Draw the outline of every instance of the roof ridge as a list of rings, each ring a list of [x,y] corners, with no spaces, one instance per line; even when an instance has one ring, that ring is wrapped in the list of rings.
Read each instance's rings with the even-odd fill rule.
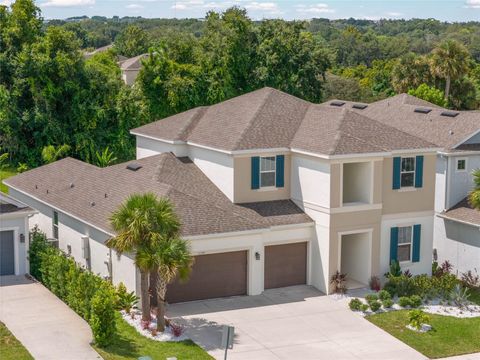
[[[180,130],[178,138],[184,141],[188,138],[188,133],[192,131],[198,124],[205,114],[209,107],[210,106],[198,106],[191,110],[196,110],[194,114],[185,126],[183,126]],[[185,139],[184,137],[185,134]]]
[[[258,90],[258,91],[266,89],[268,90],[268,93],[265,98],[257,109],[252,115],[248,122],[248,125],[243,129],[233,147],[234,150],[236,150],[243,139],[243,135],[248,131],[254,122],[254,120],[259,112],[263,109],[266,103],[270,97],[273,92],[274,88],[265,87]]]
[[[341,133],[345,133],[339,129],[345,120],[347,111],[347,109],[346,108],[342,108],[341,111],[341,120],[336,124],[335,131],[334,142],[331,147],[330,146],[329,152],[333,153],[336,148],[337,147],[340,140],[341,136],[337,136]]]

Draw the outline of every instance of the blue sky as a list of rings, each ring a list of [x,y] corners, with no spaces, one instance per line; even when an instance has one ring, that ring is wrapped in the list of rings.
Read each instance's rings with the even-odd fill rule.
[[[480,0],[383,0],[370,1],[334,0],[327,1],[321,0],[314,1],[309,0],[166,0],[37,0],[37,5],[41,7],[44,18],[49,19],[85,15],[89,16],[98,15],[110,17],[114,15],[123,16],[134,16],[172,18],[202,18],[208,10],[215,10],[220,11],[234,5],[246,8],[251,18],[256,19],[266,18],[307,19],[318,17],[334,19],[351,17],[376,20],[382,18],[400,19],[421,18],[434,18],[444,21],[480,21]],[[0,0],[0,3],[9,4],[12,0]]]

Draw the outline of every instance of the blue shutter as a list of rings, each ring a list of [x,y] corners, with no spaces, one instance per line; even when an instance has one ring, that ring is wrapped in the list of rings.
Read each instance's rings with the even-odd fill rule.
[[[393,160],[393,174],[392,189],[400,189],[400,185],[401,185],[400,181],[401,175],[400,176],[401,170],[401,157],[394,157]]]
[[[257,156],[251,158],[251,189],[259,189],[260,185],[260,158]]]
[[[284,155],[277,155],[276,158],[276,188],[280,188],[284,187]]]
[[[420,224],[416,224],[413,228],[413,241],[412,258],[412,262],[419,262],[420,260],[420,248],[421,230],[421,226]]]
[[[394,259],[396,262],[397,258],[398,246],[398,227],[393,227],[391,228],[390,247],[390,264]]]
[[[423,170],[424,156],[416,156],[415,169],[415,188],[421,188],[423,185]]]

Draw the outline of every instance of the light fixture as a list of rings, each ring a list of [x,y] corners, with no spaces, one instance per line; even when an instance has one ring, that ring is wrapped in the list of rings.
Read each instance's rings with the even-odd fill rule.
[[[22,232],[22,234],[20,234],[20,243],[25,243],[25,236]]]
[[[260,253],[259,252],[255,252],[255,258],[256,260],[260,260]]]

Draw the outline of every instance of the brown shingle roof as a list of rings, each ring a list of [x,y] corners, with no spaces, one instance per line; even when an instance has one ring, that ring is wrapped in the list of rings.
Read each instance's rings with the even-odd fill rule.
[[[258,149],[287,148],[291,147],[328,155],[378,152],[390,150],[422,149],[435,147],[434,143],[385,123],[368,118],[364,113],[356,113],[351,108],[323,105],[312,104],[277,90],[268,87],[242,95],[212,106],[196,108],[132,130],[132,133],[173,141],[180,140],[228,151]]]
[[[464,199],[454,206],[448,210],[441,213],[441,217],[456,221],[470,223],[468,224],[476,225],[480,226],[480,210],[474,208],[469,204],[468,198],[464,198]]]
[[[366,116],[393,127],[412,135],[420,137],[427,141],[447,150],[452,149],[480,129],[480,112],[472,111],[458,111],[459,114],[455,117],[442,116],[441,113],[446,110],[422,100],[406,94],[405,93],[370,104],[365,110],[353,110]],[[433,110],[427,114],[413,112],[416,107],[426,107]]]
[[[71,158],[67,158],[20,174],[7,180],[7,185],[33,196],[62,211],[77,217],[109,233],[113,233],[108,220],[112,212],[132,193],[153,192],[159,196],[168,197],[173,203],[183,223],[182,235],[200,235],[267,228],[271,226],[304,223],[312,223],[311,219],[289,200],[273,201],[254,204],[234,204],[187,158],[177,158],[168,152],[146,158],[104,168],[99,168]],[[126,164],[137,163],[142,166],[138,171],[126,170]]]

